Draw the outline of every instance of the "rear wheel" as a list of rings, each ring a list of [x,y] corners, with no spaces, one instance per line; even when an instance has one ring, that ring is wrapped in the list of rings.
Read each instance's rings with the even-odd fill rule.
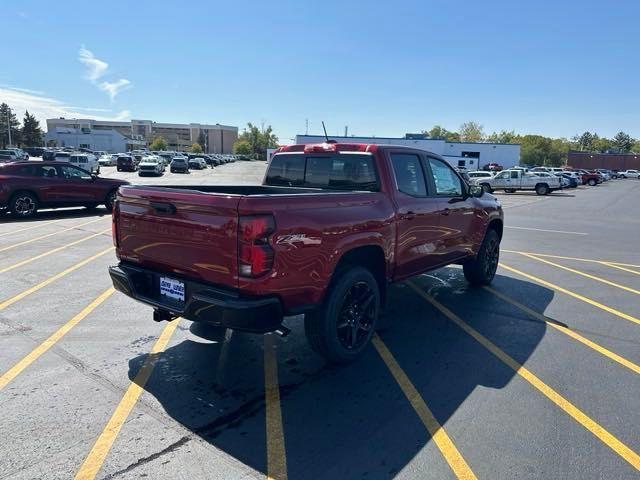
[[[597,180],[592,178],[588,180],[588,185],[591,186],[595,186],[597,184]]]
[[[549,194],[550,190],[548,186],[545,184],[540,184],[536,186],[535,190],[538,196],[539,195],[545,195]]]
[[[362,353],[369,343],[374,332],[380,308],[380,295],[377,282],[369,270],[361,267],[352,267],[347,270],[343,270],[330,289],[322,306],[316,310],[305,315],[305,332],[312,349],[329,361],[335,363],[344,363],[353,361]]]
[[[465,277],[470,284],[476,286],[480,286],[489,285],[495,276],[499,260],[499,252],[500,238],[498,234],[494,229],[489,229],[486,234],[485,237],[476,257],[463,265],[463,269]]]
[[[105,206],[110,213],[113,209],[116,199],[117,194],[117,190],[115,189],[110,191],[107,195],[105,199]]]
[[[38,206],[38,200],[32,193],[26,192],[19,192],[13,196],[9,204],[9,208],[12,214],[21,218],[28,218],[32,217],[36,214]]]
[[[493,191],[490,185],[491,184],[486,183],[482,183],[481,186],[483,190],[487,193],[492,193]]]

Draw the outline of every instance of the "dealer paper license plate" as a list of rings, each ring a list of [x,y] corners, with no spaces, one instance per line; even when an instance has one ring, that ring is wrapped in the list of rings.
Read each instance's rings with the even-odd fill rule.
[[[180,281],[166,277],[160,277],[160,293],[165,296],[184,303],[185,297],[185,290],[184,283]]]

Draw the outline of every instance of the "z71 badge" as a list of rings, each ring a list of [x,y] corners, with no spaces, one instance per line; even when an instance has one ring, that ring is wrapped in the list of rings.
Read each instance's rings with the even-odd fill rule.
[[[313,245],[317,245],[321,244],[321,240],[319,238],[311,237],[307,237],[306,234],[288,234],[279,236],[276,240],[276,244],[281,245],[288,245],[296,248],[300,243],[302,246]]]

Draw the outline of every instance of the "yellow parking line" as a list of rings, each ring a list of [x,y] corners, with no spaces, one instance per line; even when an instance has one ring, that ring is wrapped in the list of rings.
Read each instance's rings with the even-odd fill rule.
[[[96,237],[102,235],[111,231],[111,229],[108,229],[101,232],[84,237],[78,240],[53,249],[38,255],[19,262],[4,268],[0,269],[0,274],[1,274],[14,269],[25,265],[44,257],[76,245],[83,242]]]
[[[636,469],[640,471],[640,456],[616,437],[549,386],[534,374],[502,350],[443,305],[409,281],[408,284],[421,296],[429,302],[450,320],[472,337],[501,361],[576,421]]]
[[[640,276],[640,272],[632,269],[623,267],[619,265],[608,262],[600,262],[604,265],[627,272],[632,273]]]
[[[75,476],[76,480],[95,479],[123,425],[137,402],[154,368],[160,353],[165,349],[179,322],[179,318],[166,325],[143,364],[141,368],[133,380],[80,468]]]
[[[457,448],[444,429],[439,423],[429,408],[420,394],[379,336],[375,333],[372,341],[375,348],[426,428],[433,439],[436,445],[453,471],[457,478],[462,479],[475,479],[477,478]]]
[[[57,220],[47,221],[41,222],[37,222],[37,224],[32,226],[19,229],[7,232],[2,233],[1,232],[0,237],[25,231],[37,228],[62,221],[64,219],[61,219]]]
[[[115,247],[110,247],[74,265],[34,286],[29,288],[18,294],[4,301],[0,302],[0,311],[3,310],[14,303],[31,294],[41,289],[57,280],[78,269],[99,257],[111,251]]]
[[[100,217],[99,219],[95,219],[81,224],[70,227],[37,237],[14,244],[0,249],[0,252],[2,252],[16,248],[20,246],[34,242],[43,239],[62,233],[93,223],[103,220]]]
[[[637,265],[624,263],[606,260],[599,260],[589,259],[577,257],[561,256],[557,255],[545,254],[533,252],[525,252],[513,250],[505,249],[501,248],[501,252],[512,253],[525,254],[537,255],[535,256],[541,257],[562,259],[602,264],[612,264],[620,266],[630,267],[635,268],[640,268],[640,265]]]
[[[626,359],[571,330],[552,321],[545,316],[541,314],[512,298],[490,287],[486,286],[483,288],[497,297],[519,309],[532,317],[544,322],[555,329],[582,343],[592,349],[618,363],[628,368],[637,374],[640,374],[640,366]]]
[[[640,325],[640,319],[634,317],[630,315],[603,304],[584,296],[537,277],[523,272],[500,262],[500,267],[522,276],[554,290],[564,293],[575,298],[598,308],[621,318]]]
[[[267,479],[274,480],[287,480],[287,469],[286,452],[281,409],[280,400],[280,390],[278,376],[277,354],[273,335],[265,335],[264,344],[265,401],[266,431],[267,445],[266,443],[267,455]]]
[[[520,255],[530,258],[535,260],[570,272],[590,279],[596,281],[639,295],[640,295],[640,291],[605,279],[570,268],[548,260],[543,259],[531,254],[525,253],[520,253]]]
[[[6,372],[0,376],[0,391],[24,370],[46,352],[67,333],[108,298],[115,291],[112,286],[95,299],[81,311],[22,359]]]

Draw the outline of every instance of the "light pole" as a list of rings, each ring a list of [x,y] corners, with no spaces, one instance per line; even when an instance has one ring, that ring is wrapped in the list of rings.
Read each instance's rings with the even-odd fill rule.
[[[11,129],[10,118],[10,114],[8,109],[7,112],[7,119],[8,137],[9,145],[7,146],[11,147],[12,145]]]

